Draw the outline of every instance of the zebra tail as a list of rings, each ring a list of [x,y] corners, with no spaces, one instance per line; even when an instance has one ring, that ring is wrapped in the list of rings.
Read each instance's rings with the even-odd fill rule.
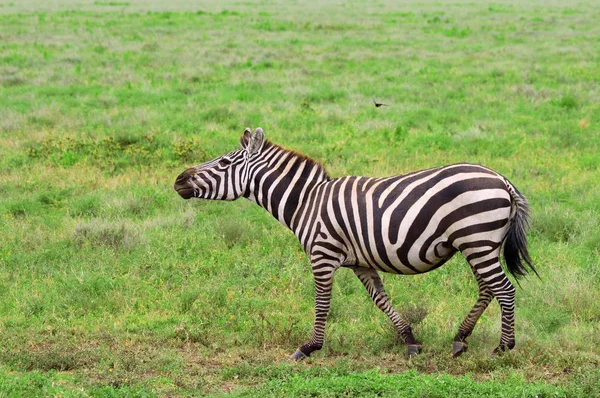
[[[514,210],[514,214],[510,222],[509,229],[505,239],[503,252],[505,263],[509,271],[517,280],[522,277],[528,274],[529,270],[533,271],[539,278],[539,276],[533,264],[527,248],[527,238],[526,233],[529,227],[529,215],[530,209],[527,199],[508,181],[506,181],[508,189],[513,201]]]

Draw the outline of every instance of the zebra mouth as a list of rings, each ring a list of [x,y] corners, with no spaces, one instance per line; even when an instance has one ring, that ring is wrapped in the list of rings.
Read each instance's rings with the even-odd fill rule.
[[[194,197],[194,192],[193,188],[181,186],[176,185],[174,188],[176,191],[182,198],[187,199]]]

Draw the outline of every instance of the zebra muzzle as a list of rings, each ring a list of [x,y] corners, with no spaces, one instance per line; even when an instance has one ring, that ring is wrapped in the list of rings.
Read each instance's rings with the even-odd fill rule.
[[[178,176],[173,187],[176,192],[184,199],[188,199],[194,196],[194,192],[193,188],[189,184],[189,179],[191,178],[191,174],[186,170]]]

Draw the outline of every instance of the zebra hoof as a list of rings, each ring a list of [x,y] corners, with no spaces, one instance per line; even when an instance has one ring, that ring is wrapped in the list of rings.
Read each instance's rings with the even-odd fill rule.
[[[407,354],[409,359],[421,353],[422,349],[422,345],[418,344],[409,344],[411,345],[407,345]]]
[[[463,354],[463,353],[467,352],[468,348],[468,344],[466,342],[462,341],[454,341],[453,344],[453,350],[452,348],[453,357],[456,358]]]
[[[497,347],[492,351],[491,356],[493,358],[497,356],[499,357],[503,355],[507,350],[506,346],[501,345]]]
[[[305,359],[309,357],[308,356],[298,349],[295,353],[290,356],[290,360],[300,361]]]

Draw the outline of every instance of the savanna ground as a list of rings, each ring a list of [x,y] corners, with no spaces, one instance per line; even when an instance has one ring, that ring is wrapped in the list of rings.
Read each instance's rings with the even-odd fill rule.
[[[600,396],[600,88],[600,4],[596,2],[364,2],[236,1],[190,3],[182,1],[0,1],[0,396],[187,396],[191,395],[290,396]],[[530,250],[540,275],[523,280],[517,294],[517,349],[501,357],[489,357],[499,340],[500,314],[496,302],[486,311],[470,340],[470,351],[459,359],[450,359],[452,336],[477,297],[477,286],[464,260],[458,256],[434,273],[410,277],[383,275],[394,304],[412,323],[417,337],[424,342],[424,353],[409,361],[388,320],[374,305],[350,270],[337,272],[325,348],[304,363],[290,363],[287,356],[309,338],[313,320],[313,283],[308,262],[294,236],[263,210],[244,199],[231,203],[182,200],[170,187],[183,169],[236,148],[243,128],[262,126],[269,139],[318,159],[333,176],[354,175],[384,176],[461,161],[483,163],[508,177],[529,198],[533,211]],[[372,97],[391,106],[375,109]]]

